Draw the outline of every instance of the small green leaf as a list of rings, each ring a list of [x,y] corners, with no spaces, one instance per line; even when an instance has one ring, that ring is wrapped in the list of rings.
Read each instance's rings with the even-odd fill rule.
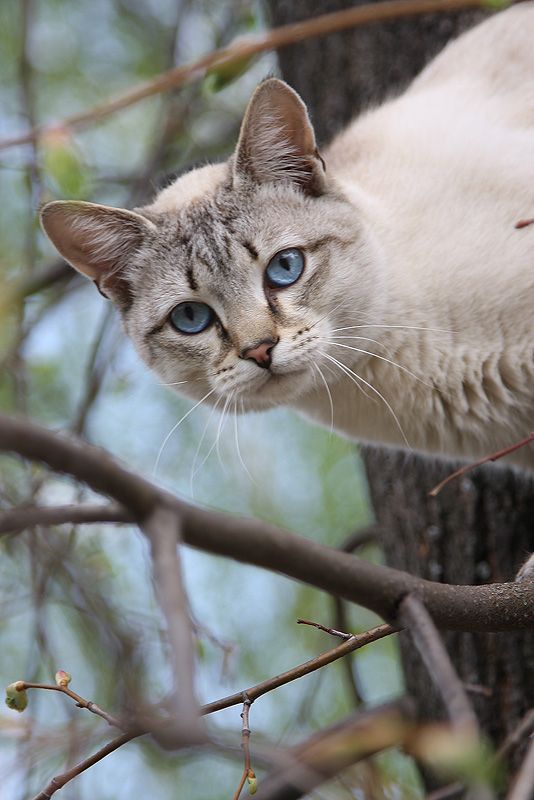
[[[87,195],[88,179],[87,170],[82,158],[71,137],[67,132],[53,132],[42,139],[43,155],[43,166],[48,179],[52,181],[54,192],[66,198],[82,198]]]
[[[224,62],[209,69],[206,74],[204,81],[204,87],[210,92],[216,93],[220,91],[243,75],[253,63],[255,56],[238,57]]]

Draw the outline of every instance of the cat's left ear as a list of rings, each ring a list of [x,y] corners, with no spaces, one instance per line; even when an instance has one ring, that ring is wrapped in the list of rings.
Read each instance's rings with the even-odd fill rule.
[[[125,269],[141,246],[147,234],[155,227],[153,223],[137,212],[82,201],[55,201],[44,206],[41,212],[41,223],[45,232],[62,256],[77,270],[95,282],[101,293],[123,307],[128,305],[130,298],[130,289]]]
[[[325,192],[324,164],[318,152],[314,132],[305,105],[297,93],[281,80],[270,78],[260,84],[251,98],[242,124],[234,162],[234,175],[236,180],[251,179],[257,182],[289,182],[298,185],[306,194],[318,196]]]

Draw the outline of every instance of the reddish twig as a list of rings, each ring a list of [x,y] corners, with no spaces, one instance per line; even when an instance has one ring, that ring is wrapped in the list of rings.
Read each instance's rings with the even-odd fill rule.
[[[533,442],[534,442],[534,431],[524,439],[508,447],[486,456],[475,462],[460,468],[448,476],[428,492],[429,496],[435,497],[449,482],[469,472],[477,467],[489,462],[493,462],[498,460]]]
[[[514,227],[517,229],[521,229],[526,227],[534,223],[534,218],[529,218],[531,219],[523,219],[517,222]]]
[[[468,8],[486,7],[488,0],[386,0],[378,4],[371,3],[323,15],[300,22],[289,24],[258,35],[239,38],[227,46],[214,51],[189,64],[173,68],[162,73],[155,78],[131,89],[93,108],[68,117],[54,124],[33,128],[25,134],[4,139],[0,143],[0,149],[33,142],[59,130],[83,128],[144,99],[177,88],[204,77],[208,71],[249,59],[262,52],[278,49],[303,40],[377,22],[428,13],[445,12]]]

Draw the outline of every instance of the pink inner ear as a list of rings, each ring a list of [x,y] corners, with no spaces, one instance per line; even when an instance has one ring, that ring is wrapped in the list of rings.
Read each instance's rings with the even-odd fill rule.
[[[142,243],[144,236],[152,224],[137,213],[89,203],[75,202],[54,202],[44,208],[41,217],[45,231],[64,258],[78,270],[93,280],[101,282],[107,277],[122,270]]]
[[[291,181],[313,195],[322,193],[322,168],[318,160],[314,133],[304,103],[290,87],[276,79],[270,79],[260,85],[251,99],[243,122],[235,159],[237,177],[245,175],[260,182],[277,181]]]

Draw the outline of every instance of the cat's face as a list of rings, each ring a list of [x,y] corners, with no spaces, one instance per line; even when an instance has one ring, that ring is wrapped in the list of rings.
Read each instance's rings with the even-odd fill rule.
[[[121,312],[125,328],[145,362],[169,384],[191,397],[229,403],[236,410],[265,408],[292,401],[322,381],[321,374],[333,329],[354,323],[355,311],[363,310],[367,318],[380,294],[374,267],[375,254],[356,217],[354,208],[327,179],[306,112],[298,96],[282,82],[272,79],[261,84],[249,106],[235,155],[225,164],[194,170],[163,191],[151,206],[131,212],[85,203],[52,203],[42,211],[44,229],[68,261],[98,283],[101,291],[115,301]]]

